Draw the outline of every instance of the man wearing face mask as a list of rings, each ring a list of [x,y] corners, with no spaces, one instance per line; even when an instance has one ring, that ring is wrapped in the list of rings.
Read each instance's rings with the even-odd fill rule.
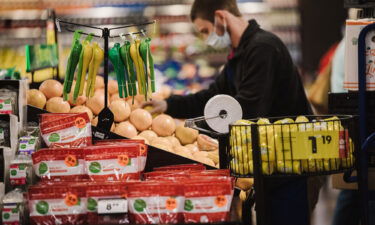
[[[305,115],[312,114],[299,74],[286,47],[278,37],[266,31],[262,30],[255,20],[246,21],[242,18],[235,0],[195,0],[191,12],[191,18],[196,28],[206,41],[208,45],[216,49],[231,48],[231,53],[223,70],[210,87],[195,94],[186,96],[172,96],[165,101],[153,101],[143,104],[143,107],[149,105],[153,106],[153,112],[168,114],[176,118],[192,118],[202,116],[205,105],[209,99],[218,94],[225,94],[230,95],[240,102],[243,110],[243,117],[247,119],[262,117]],[[268,179],[266,185],[269,195],[266,203],[270,209],[269,225],[302,225],[309,224],[309,207],[307,199],[307,184],[306,179]]]

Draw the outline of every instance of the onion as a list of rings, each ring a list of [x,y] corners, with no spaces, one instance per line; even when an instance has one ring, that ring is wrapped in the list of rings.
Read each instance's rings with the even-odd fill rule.
[[[143,109],[137,109],[130,113],[130,122],[138,129],[136,130],[143,131],[149,129],[152,124],[152,118],[151,114],[147,111]]]
[[[208,155],[202,153],[208,153],[206,152],[196,152],[198,153],[194,153],[193,156],[195,160],[202,163],[210,166],[215,167],[215,163],[209,158],[208,159]]]
[[[137,131],[135,127],[130,123],[126,121],[127,122],[122,122],[117,125],[114,132],[119,135],[125,137],[129,138],[133,138],[133,137],[137,136]]]
[[[193,144],[190,144],[185,146],[186,147],[190,150],[191,153],[199,152],[199,150],[198,146]]]
[[[201,151],[213,151],[217,150],[219,146],[218,147],[218,142],[214,139],[213,139],[206,135],[200,134],[197,139],[198,147]]]
[[[95,117],[95,118],[91,120],[91,125],[97,127],[98,123],[98,117]],[[111,132],[115,132],[114,131],[116,127],[114,122],[111,127]]]
[[[104,87],[104,78],[98,75],[99,76],[96,76],[95,90],[99,89],[103,89]]]
[[[132,97],[126,100],[129,105],[130,105],[132,110],[138,109],[139,107],[139,103],[135,98],[133,103],[133,99]]]
[[[104,103],[105,99],[104,98],[104,94],[95,94],[93,97],[87,100],[86,106],[90,108],[94,114],[94,115],[98,115],[104,107]]]
[[[111,95],[115,93],[118,93],[118,85],[117,81],[113,80],[109,80],[108,83],[108,93]]]
[[[117,92],[113,94],[110,96],[110,103],[112,103],[113,101],[120,100],[124,100],[119,97],[119,93]]]
[[[88,114],[90,121],[93,119],[93,114],[92,112],[88,107],[84,106],[76,106],[70,110],[70,113],[81,113],[86,112]]]
[[[156,132],[159,136],[165,137],[166,136],[170,136],[175,132],[176,126],[173,118],[167,115],[163,114],[158,116],[153,120],[152,126],[152,130]]]
[[[177,147],[181,146],[181,145],[179,141],[176,137],[172,136],[166,137],[166,139],[171,143],[173,147]]]
[[[189,149],[183,146],[178,146],[174,148],[174,152],[179,155],[190,159],[193,159],[193,156]]]
[[[121,100],[117,100],[112,102],[109,108],[113,113],[114,115],[114,121],[117,122],[121,122],[126,120],[129,116],[131,112],[131,108],[130,107],[125,101]]]
[[[32,89],[27,92],[27,104],[34,106],[38,108],[44,109],[44,107],[46,104],[46,98],[42,92],[36,89]]]
[[[145,96],[143,95],[137,94],[135,97],[136,100],[140,103],[144,102],[145,100]]]
[[[80,105],[86,104],[85,103],[87,99],[85,95],[79,96],[77,97],[75,105],[73,102],[74,93],[75,85],[76,82],[74,81],[73,80],[72,89],[71,93],[69,93],[68,102],[69,102],[71,106]],[[86,93],[86,87],[85,85],[83,92],[84,93]]]
[[[46,97],[48,99],[55,97],[61,97],[63,93],[63,87],[61,83],[55,80],[50,80],[52,79],[44,81],[40,86],[39,89]]]
[[[46,109],[48,112],[55,113],[69,113],[70,110],[70,106],[68,102],[63,100],[63,98],[59,97],[52,97],[54,98],[49,99],[46,104]]]
[[[165,150],[171,152],[173,152],[173,147],[169,141],[165,138],[157,137],[158,138],[154,138],[151,142],[151,145],[157,148]]]
[[[144,143],[148,145],[149,143],[149,141],[145,138],[141,136],[136,136],[131,139],[138,140],[143,140],[146,142]]]
[[[155,138],[157,138],[158,137],[156,133],[155,132],[150,130],[147,130],[142,132],[138,135],[145,138],[150,142]]]

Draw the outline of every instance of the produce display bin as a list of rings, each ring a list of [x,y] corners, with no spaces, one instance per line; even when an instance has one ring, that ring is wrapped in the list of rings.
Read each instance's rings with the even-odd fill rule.
[[[292,176],[314,176],[334,174],[345,172],[354,169],[355,165],[355,144],[357,139],[355,129],[355,120],[353,116],[342,116],[309,116],[305,117],[304,122],[294,122],[296,117],[288,117],[291,119],[279,118],[274,118],[251,120],[246,124],[234,124],[230,126],[229,143],[229,147],[227,150],[227,162],[232,172],[232,175],[238,177],[253,177],[257,167],[261,175],[269,177]]]

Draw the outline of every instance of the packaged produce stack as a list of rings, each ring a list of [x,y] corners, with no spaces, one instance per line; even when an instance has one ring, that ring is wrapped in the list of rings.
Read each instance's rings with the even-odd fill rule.
[[[121,224],[198,223],[221,222],[228,221],[234,186],[229,170],[219,170],[207,171],[205,166],[198,164],[170,166],[155,168],[155,172],[143,173],[147,158],[147,146],[144,140],[105,140],[93,142],[91,135],[91,123],[87,112],[81,113],[48,113],[40,115],[39,127],[30,126],[20,135],[17,156],[11,162],[9,173],[9,183],[11,187],[3,199],[2,216],[3,224]],[[47,148],[40,148],[42,141]]]

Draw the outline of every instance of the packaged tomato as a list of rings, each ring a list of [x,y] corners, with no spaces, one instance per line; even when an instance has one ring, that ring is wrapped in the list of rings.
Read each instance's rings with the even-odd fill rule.
[[[200,164],[182,164],[180,165],[176,165],[160,167],[154,168],[154,171],[178,171],[195,170],[206,170],[206,167],[204,165]]]
[[[84,186],[77,186],[71,185],[62,186],[52,185],[48,186],[44,185],[38,186],[31,186],[28,192],[30,216],[30,224],[35,225],[53,225],[57,224],[70,225],[75,225],[86,224],[86,210],[87,206],[86,191]]]
[[[182,184],[174,182],[143,182],[138,184],[129,185],[128,189],[129,213],[131,223],[138,224],[174,224],[183,222],[183,209],[184,205],[183,188]]]
[[[141,174],[140,169],[139,154],[138,147],[135,145],[130,146],[118,145],[108,145],[104,146],[93,146],[86,149],[85,154],[86,170],[89,176],[92,181],[118,181],[139,180]]]
[[[92,143],[92,139],[91,124],[88,116],[86,112],[85,113],[75,114],[57,114],[57,116],[54,114],[43,114],[40,118],[40,128],[43,139],[49,148],[76,148],[90,146]]]
[[[87,186],[86,197],[87,195],[87,224],[94,225],[104,225],[129,224],[128,211],[128,206],[126,184],[115,182],[110,183],[91,184]]]
[[[42,149],[32,154],[33,167],[36,175],[40,177],[42,181],[48,180],[51,181],[79,181],[85,179],[87,176],[85,171],[84,154],[83,149]]]
[[[146,165],[147,157],[148,146],[145,144],[144,140],[140,140],[122,139],[114,139],[112,140],[100,140],[95,142],[95,145],[99,146],[110,145],[120,145],[118,144],[125,145],[137,145],[139,149],[140,153],[139,160],[140,158],[140,172],[144,171]]]
[[[222,177],[218,178],[206,178],[204,179],[200,178],[191,181],[184,184],[184,192],[185,198],[184,213],[184,217],[185,223],[214,223],[225,222],[229,220],[230,214],[230,209],[233,196],[233,187],[231,178],[226,177]]]

